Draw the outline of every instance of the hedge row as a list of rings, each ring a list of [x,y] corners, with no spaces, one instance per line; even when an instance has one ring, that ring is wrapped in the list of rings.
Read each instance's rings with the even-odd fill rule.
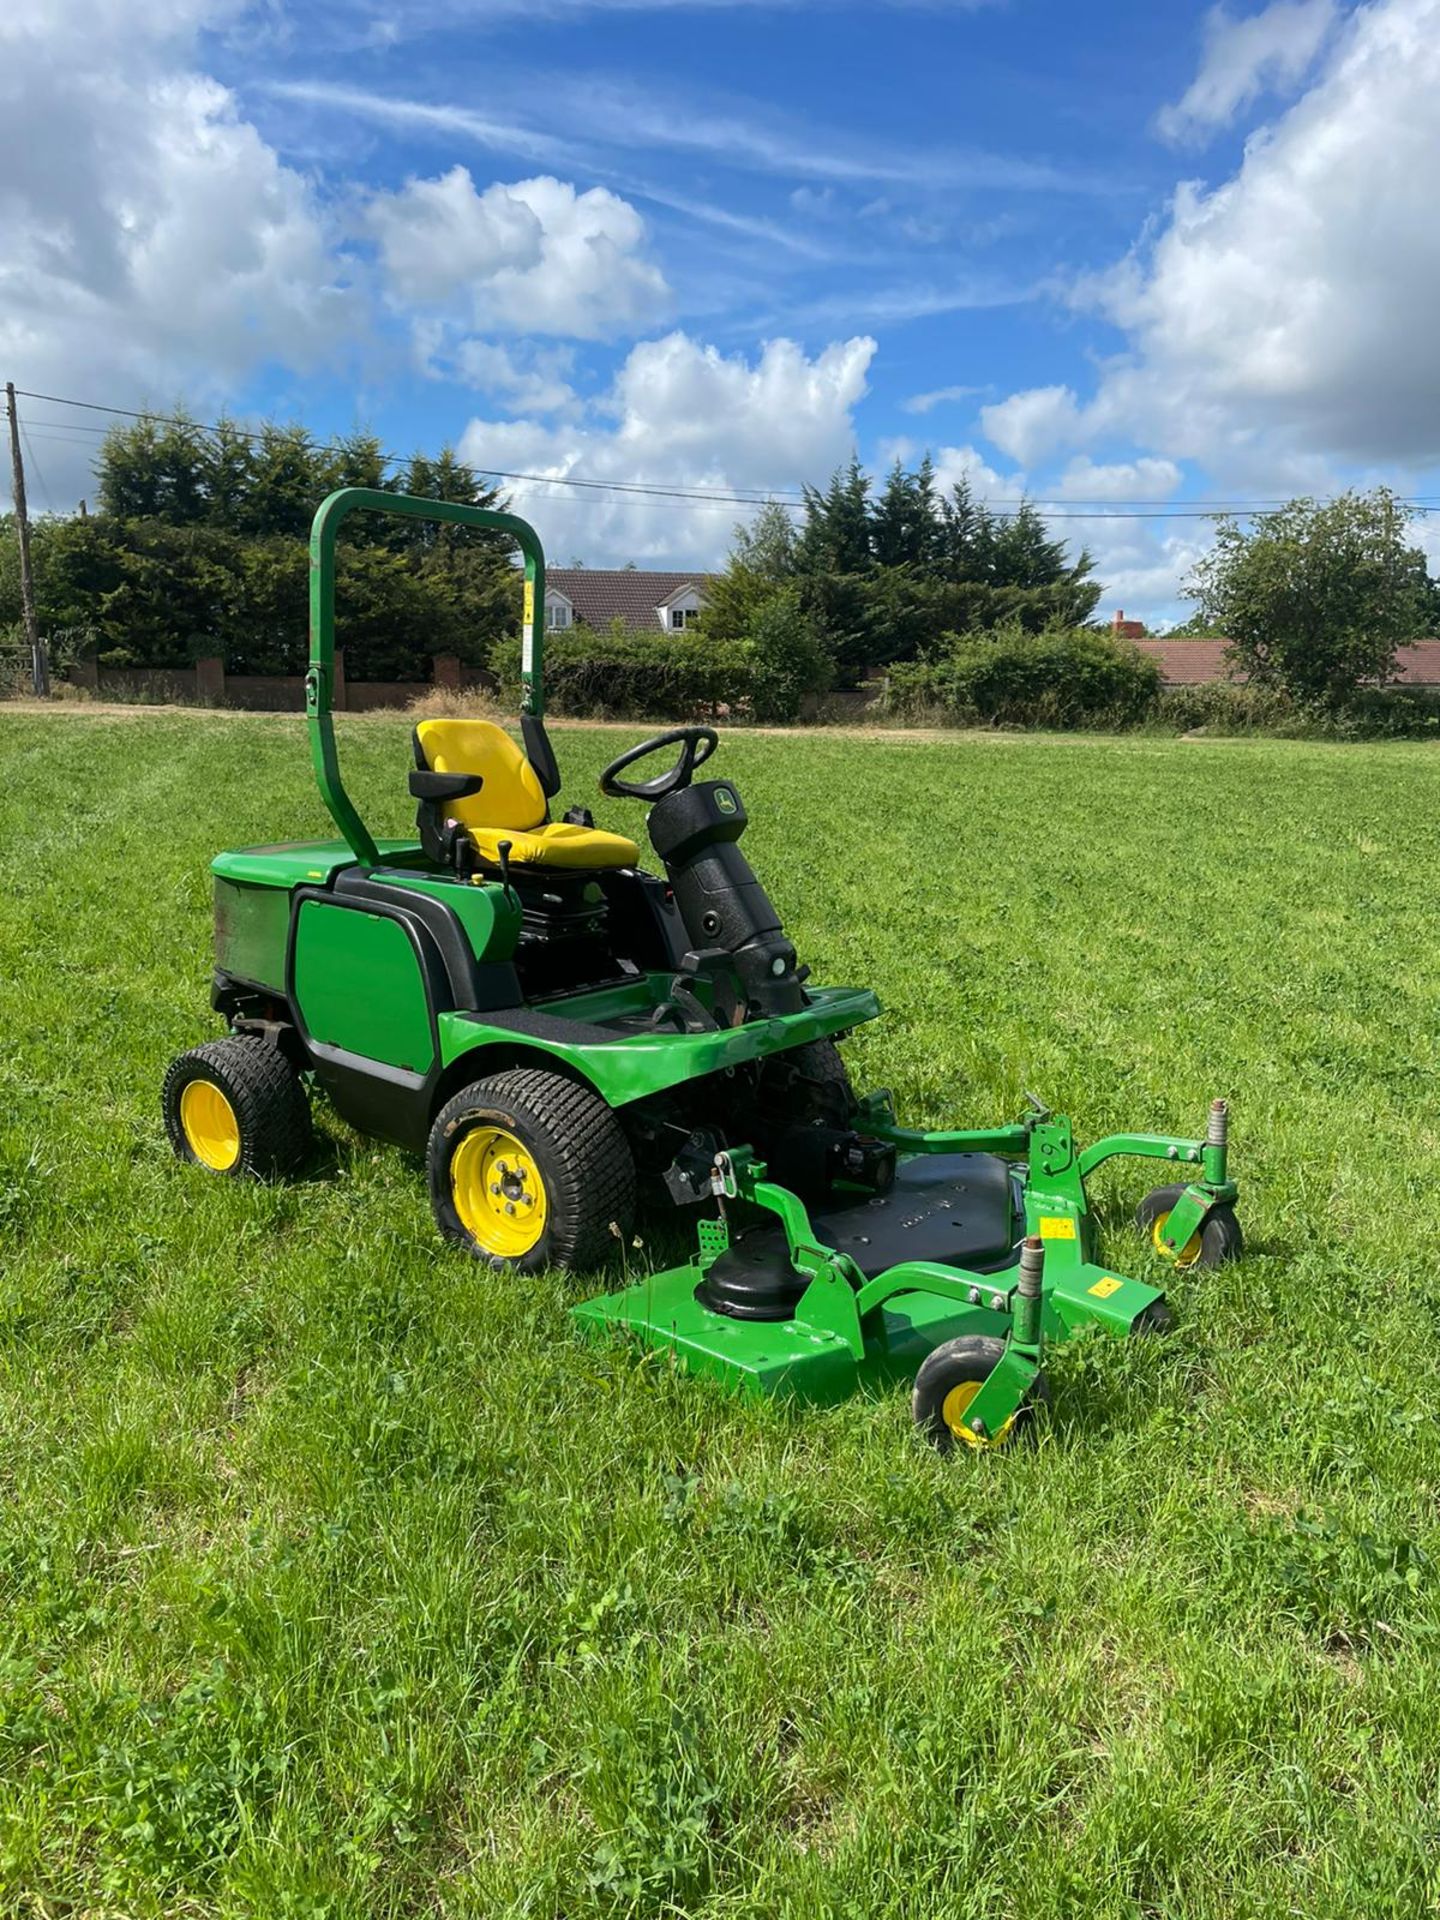
[[[992,634],[948,636],[937,659],[891,668],[888,707],[907,718],[940,712],[956,724],[1025,725],[1062,728],[1129,727],[1142,723],[1156,703],[1162,684],[1158,666],[1132,645],[1084,630],[1029,633],[1013,626]]]
[[[752,681],[750,661],[742,644],[711,641],[695,633],[642,633],[587,629],[548,634],[543,648],[546,704],[553,712],[580,717],[619,718],[669,717],[680,720],[721,711],[740,712],[748,707]],[[519,692],[520,654],[518,640],[497,646],[491,662],[499,677],[501,703],[513,707]]]

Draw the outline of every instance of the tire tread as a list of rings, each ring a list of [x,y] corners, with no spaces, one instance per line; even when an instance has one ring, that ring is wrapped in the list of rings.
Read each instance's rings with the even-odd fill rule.
[[[162,1088],[162,1103],[168,1136],[180,1157],[192,1160],[179,1120],[179,1097],[185,1085],[195,1078],[207,1078],[220,1087],[235,1108],[241,1131],[241,1155],[233,1172],[264,1179],[292,1172],[308,1156],[313,1138],[308,1102],[295,1070],[278,1048],[255,1036],[233,1034],[198,1045],[177,1057],[168,1068]]]

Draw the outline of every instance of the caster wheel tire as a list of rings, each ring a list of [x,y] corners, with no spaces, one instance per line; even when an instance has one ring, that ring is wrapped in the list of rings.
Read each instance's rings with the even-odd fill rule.
[[[1233,1207],[1224,1205],[1213,1208],[1184,1248],[1174,1251],[1165,1246],[1161,1237],[1171,1210],[1185,1190],[1184,1185],[1176,1184],[1155,1189],[1141,1202],[1136,1214],[1137,1227],[1149,1236],[1153,1248],[1160,1256],[1178,1267],[1215,1268],[1240,1257],[1244,1249],[1243,1235]]]
[[[612,1109],[592,1090],[547,1070],[516,1069],[479,1080],[458,1093],[436,1116],[426,1151],[431,1206],[442,1235],[495,1268],[527,1273],[553,1268],[585,1269],[599,1266],[615,1246],[615,1231],[627,1241],[635,1220],[635,1170],[630,1147]]]
[[[960,1448],[996,1449],[1007,1444],[1031,1419],[1034,1407],[1048,1402],[1050,1389],[1043,1373],[1038,1375],[1022,1405],[996,1434],[983,1437],[972,1432],[966,1417],[969,1406],[1005,1351],[1005,1342],[992,1336],[965,1336],[940,1345],[928,1356],[917,1373],[911,1401],[914,1423],[939,1452],[949,1454]]]
[[[1131,1337],[1165,1334],[1173,1330],[1175,1323],[1175,1317],[1166,1300],[1161,1299],[1154,1302],[1139,1315],[1133,1323],[1130,1330]]]
[[[177,1156],[209,1171],[231,1177],[267,1178],[294,1172],[311,1150],[312,1136],[308,1102],[297,1072],[283,1053],[263,1039],[234,1035],[192,1048],[172,1062],[163,1083],[162,1104],[166,1131]]]

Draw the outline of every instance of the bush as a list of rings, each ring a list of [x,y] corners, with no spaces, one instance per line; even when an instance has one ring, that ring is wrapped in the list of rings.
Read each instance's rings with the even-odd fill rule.
[[[1017,624],[985,635],[946,635],[931,661],[892,668],[887,704],[895,713],[915,716],[938,709],[955,723],[1073,728],[1134,726],[1145,720],[1161,690],[1160,668],[1131,644],[1088,631],[1052,629],[1031,635]]]
[[[649,717],[683,720],[711,715],[723,708],[748,707],[751,693],[751,666],[745,650],[739,643],[713,641],[696,632],[636,633],[617,621],[603,631],[582,626],[545,636],[544,680],[547,709],[575,716],[624,718]],[[520,692],[520,650],[518,638],[497,646],[492,664],[501,681],[500,704],[513,709]]]
[[[1204,728],[1219,734],[1263,733],[1283,737],[1337,740],[1434,737],[1440,733],[1440,689],[1404,687],[1361,689],[1338,707],[1324,702],[1301,702],[1277,689],[1246,684],[1212,683],[1163,689],[1153,709],[1152,720],[1167,732],[1184,732]]]
[[[1160,692],[1151,716],[1155,723],[1168,732],[1181,733],[1205,728],[1225,735],[1256,732],[1281,733],[1297,725],[1297,710],[1291,698],[1279,690],[1229,682],[1211,682],[1202,684],[1165,687]]]
[[[755,611],[744,645],[744,658],[748,661],[751,704],[755,720],[783,724],[797,720],[805,697],[824,695],[833,680],[833,665],[814,619],[802,609],[798,591],[791,586],[772,593]]]

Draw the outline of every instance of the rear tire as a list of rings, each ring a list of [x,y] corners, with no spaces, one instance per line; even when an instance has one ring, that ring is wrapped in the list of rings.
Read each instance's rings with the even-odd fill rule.
[[[528,1273],[554,1268],[583,1270],[601,1265],[618,1240],[628,1242],[635,1218],[635,1169],[630,1147],[611,1107],[591,1089],[548,1070],[518,1069],[489,1076],[463,1089],[436,1115],[427,1150],[427,1173],[432,1207],[441,1235],[497,1269]]]
[[[307,1098],[297,1073],[283,1053],[262,1039],[235,1034],[191,1049],[174,1060],[167,1071],[161,1094],[166,1132],[178,1157],[227,1177],[269,1178],[293,1172],[309,1154],[313,1139]]]

